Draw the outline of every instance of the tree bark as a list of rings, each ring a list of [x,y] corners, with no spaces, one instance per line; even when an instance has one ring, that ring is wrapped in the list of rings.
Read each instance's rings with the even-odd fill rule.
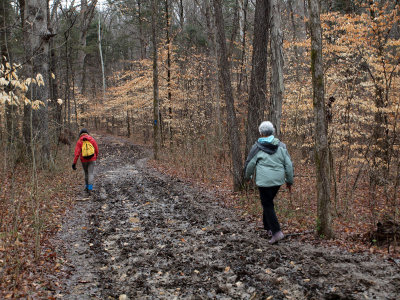
[[[213,50],[215,49],[214,37],[213,30],[212,14],[209,0],[204,0],[205,12],[205,17],[207,32],[207,36],[208,48],[207,46],[208,54],[211,54],[209,55],[215,54]]]
[[[140,0],[138,0],[138,15],[139,31],[140,45],[140,49],[141,59],[145,59],[146,57],[146,50],[145,39],[143,33],[143,29],[142,10],[142,1]]]
[[[102,41],[101,36],[101,15],[99,11],[98,24],[98,43],[100,59],[101,63],[102,75],[103,93],[103,100],[105,100],[106,96],[106,81],[104,65],[102,50],[102,44],[101,46]]]
[[[11,11],[11,7],[9,1],[3,0],[0,4],[0,51],[1,55],[0,60],[1,64],[5,69],[7,61],[12,67],[13,63],[9,51],[8,47],[10,34],[9,25],[7,25],[11,23],[10,17]],[[15,106],[13,102],[10,103],[6,101],[5,104],[5,128],[7,133],[8,139],[7,139],[10,144],[13,144],[18,135],[17,126],[17,117],[18,111]],[[4,88],[7,90],[7,87]]]
[[[330,188],[330,170],[329,157],[328,134],[325,110],[324,93],[323,61],[322,52],[322,32],[320,20],[320,5],[319,0],[308,0],[310,11],[311,50],[311,64],[313,91],[313,105],[315,129],[315,158],[317,181],[318,214],[317,225],[318,234],[328,238],[333,238],[331,209]]]
[[[84,75],[86,52],[86,40],[88,29],[93,18],[95,9],[98,0],[93,0],[88,4],[88,0],[81,0],[80,23],[80,28],[79,45],[77,59],[77,73],[76,80],[78,88],[81,93],[85,93],[85,73]]]
[[[157,37],[156,20],[157,14],[158,0],[152,0],[152,14],[151,18],[152,24],[152,32],[153,54],[153,117],[154,121],[153,126],[153,143],[154,159],[158,160],[159,138],[159,128],[160,124],[159,119],[159,94],[158,71],[158,52]]]
[[[50,115],[52,115],[52,119],[56,121],[57,124],[61,124],[62,120],[62,106],[57,103],[59,96],[59,90],[57,74],[57,63],[58,59],[56,49],[55,40],[51,38],[49,45],[50,50],[49,63],[49,87],[51,103],[49,106],[49,110],[51,111]],[[50,18],[48,21],[49,32],[56,32],[54,26],[57,26],[55,21]],[[61,132],[61,126],[57,129],[59,130],[59,135]],[[54,5],[58,5],[58,1]],[[51,16],[55,16],[52,13]]]
[[[246,131],[246,143],[245,156],[246,158],[251,147],[259,135],[258,130],[258,126],[263,120],[266,103],[267,91],[266,86],[267,54],[269,35],[269,4],[270,0],[257,0],[256,5],[254,24],[253,52],[252,61],[252,70],[251,74],[248,107],[248,111]]]
[[[183,0],[180,0],[179,3],[179,22],[181,30],[183,31],[184,25],[184,13]]]
[[[305,13],[304,0],[288,0],[288,7],[290,15],[291,22],[293,33],[293,39],[294,41],[303,40],[306,38],[306,25],[304,21],[305,15]]]
[[[233,51],[235,47],[234,43],[235,43],[237,36],[239,28],[239,2],[240,1],[236,0],[235,3],[233,14],[232,27],[232,29],[230,41],[228,49],[228,58],[229,58],[233,55]]]
[[[11,9],[9,1],[5,0],[2,0],[0,4],[0,45],[1,56],[0,61],[4,64],[5,64],[4,57],[11,65],[12,63],[9,52],[8,48],[10,32],[9,27],[9,22],[11,23],[10,17],[11,13]]]
[[[244,71],[245,60],[246,52],[246,47],[247,27],[247,16],[248,4],[248,0],[244,0],[242,11],[243,13],[243,24],[242,35],[243,33],[241,47],[242,47],[241,51],[240,70],[238,73],[237,96],[240,97],[242,89],[242,85],[243,79],[245,76],[243,75]],[[246,85],[247,87],[247,82]]]
[[[130,121],[129,108],[127,107],[126,111],[126,115],[127,129],[127,137],[130,138],[131,136],[131,126]],[[128,103],[126,104],[128,105]]]
[[[71,48],[69,40],[70,39],[70,35],[69,31],[65,31],[67,32],[64,32],[65,44],[65,53],[66,69],[65,80],[64,95],[65,99],[64,120],[64,124],[67,124],[69,129],[71,129],[71,100],[70,89],[71,91],[70,79],[71,53]]]
[[[271,84],[270,88],[271,92],[270,103],[270,120],[274,125],[276,129],[276,135],[280,137],[281,127],[282,106],[284,90],[284,85],[283,68],[284,64],[283,49],[283,37],[282,30],[281,13],[278,0],[270,0],[270,20],[271,24],[270,28],[271,34],[271,52],[272,56],[271,61]]]
[[[171,81],[171,48],[170,27],[170,17],[169,8],[170,10],[169,0],[165,0],[166,32],[167,54],[167,88],[168,110],[168,115],[169,121],[168,128],[170,140],[170,146],[172,143],[172,102]]]
[[[43,104],[31,112],[31,107],[25,107],[25,121],[29,121],[31,115],[31,135],[26,137],[31,144],[31,138],[37,136],[40,143],[41,149],[40,153],[43,164],[47,161],[50,155],[48,131],[48,110],[49,88],[49,41],[52,35],[47,28],[48,24],[47,20],[48,16],[47,10],[48,8],[46,0],[25,0],[24,14],[25,18],[24,31],[25,49],[28,62],[27,67],[29,76],[36,78],[40,74],[43,79],[43,84],[32,84],[30,88],[30,101],[40,100]]]
[[[213,2],[214,6],[215,20],[217,36],[217,41],[219,46],[218,57],[218,61],[220,77],[223,87],[224,95],[227,111],[227,117],[228,137],[230,141],[230,146],[233,171],[233,182],[234,190],[237,191],[241,189],[243,181],[242,175],[243,167],[240,145],[240,139],[234,104],[234,101],[231,83],[229,64],[227,54],[227,50],[222,9],[221,0],[214,0]]]

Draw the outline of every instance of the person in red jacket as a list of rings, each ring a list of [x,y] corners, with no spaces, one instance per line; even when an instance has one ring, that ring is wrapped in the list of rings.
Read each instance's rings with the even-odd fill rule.
[[[98,146],[94,138],[88,134],[87,129],[83,128],[79,134],[79,138],[76,145],[74,155],[74,160],[72,165],[72,169],[76,171],[76,165],[78,158],[80,158],[85,175],[85,190],[90,194],[93,189],[94,171],[94,167],[99,153]],[[82,156],[82,146],[85,141],[89,141],[93,145],[94,149],[94,153],[92,157],[86,158]]]

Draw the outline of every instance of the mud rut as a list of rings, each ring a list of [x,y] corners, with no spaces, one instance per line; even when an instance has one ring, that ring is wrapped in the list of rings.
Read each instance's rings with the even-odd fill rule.
[[[399,267],[370,256],[350,254],[334,248],[319,248],[289,239],[273,246],[268,245],[267,240],[250,224],[236,215],[234,211],[219,206],[212,192],[197,189],[181,181],[165,176],[146,166],[146,158],[151,154],[145,149],[112,137],[97,137],[102,156],[96,167],[96,193],[86,200],[84,194],[78,196],[76,207],[67,217],[59,236],[64,246],[59,249],[65,258],[65,268],[69,275],[64,280],[64,291],[59,296],[65,299],[117,299],[124,294],[129,299],[399,299],[400,291]]]

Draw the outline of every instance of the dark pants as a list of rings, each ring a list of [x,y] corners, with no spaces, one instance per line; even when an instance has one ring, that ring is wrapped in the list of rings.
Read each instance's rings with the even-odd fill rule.
[[[259,187],[260,197],[263,208],[263,221],[264,229],[267,230],[271,230],[273,235],[274,234],[281,230],[280,225],[277,218],[274,207],[274,203],[273,200],[277,193],[280,187],[281,186],[275,186],[271,187]]]
[[[89,162],[82,162],[82,164],[85,176],[85,182],[86,186],[89,190],[93,190],[92,189],[94,178],[94,167],[96,163],[95,161],[91,161]]]

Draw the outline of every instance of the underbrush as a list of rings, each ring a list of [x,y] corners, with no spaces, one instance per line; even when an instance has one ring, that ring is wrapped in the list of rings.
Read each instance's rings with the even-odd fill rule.
[[[18,163],[13,170],[1,168],[0,189],[0,299],[17,298],[46,298],[51,296],[58,288],[58,281],[55,275],[60,272],[61,262],[55,251],[55,247],[52,243],[52,239],[59,229],[62,217],[67,208],[73,204],[73,197],[76,192],[74,186],[78,180],[76,179],[77,173],[70,172],[71,156],[66,148],[59,150],[55,163],[50,170],[39,170],[35,173],[37,177],[37,189],[32,186],[32,168],[29,162]],[[7,159],[2,152],[0,158],[3,163]]]
[[[316,195],[316,180],[314,172],[314,166],[310,163],[296,164],[295,171],[295,183],[292,188],[292,193],[288,192],[286,186],[282,186],[275,200],[276,210],[284,232],[293,234],[298,239],[313,243],[340,247],[352,252],[364,252],[377,253],[389,257],[400,257],[399,239],[396,240],[396,235],[400,234],[395,227],[392,237],[390,233],[384,237],[382,241],[376,241],[379,234],[377,224],[389,219],[398,225],[398,215],[395,208],[383,196],[383,188],[378,187],[376,191],[377,196],[372,204],[369,186],[365,175],[363,180],[358,181],[356,190],[352,192],[350,197],[347,187],[352,178],[348,178],[336,183],[336,193],[333,186],[332,199],[333,227],[335,234],[335,238],[331,240],[326,240],[316,235],[317,200]],[[151,164],[161,171],[175,177],[179,177],[190,182],[213,188],[221,193],[222,204],[238,209],[238,213],[255,222],[256,226],[255,230],[262,230],[262,209],[259,198],[258,190],[253,183],[246,190],[239,193],[232,193],[232,181],[230,160],[227,149],[220,149],[210,142],[200,140],[180,147],[160,150],[160,160]],[[295,152],[291,159],[295,162],[300,162]]]

